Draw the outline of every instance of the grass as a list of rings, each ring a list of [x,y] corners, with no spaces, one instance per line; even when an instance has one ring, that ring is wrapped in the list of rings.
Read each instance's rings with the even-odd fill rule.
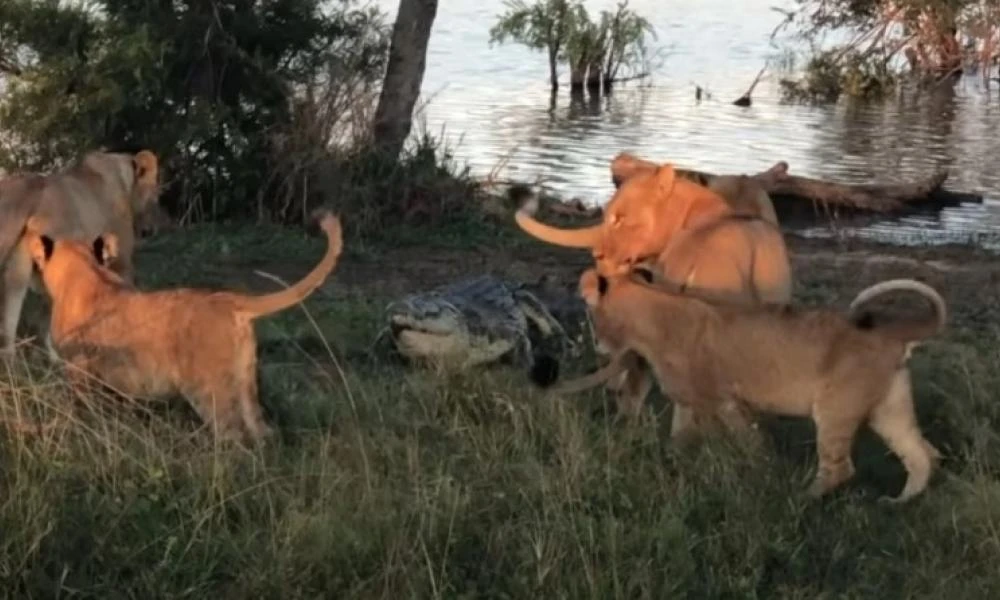
[[[561,402],[536,393],[522,372],[501,366],[456,376],[409,368],[368,353],[385,299],[336,284],[305,304],[259,323],[262,398],[281,431],[281,439],[251,450],[216,445],[186,408],[134,406],[103,397],[73,397],[58,372],[30,350],[0,385],[2,414],[40,419],[62,414],[62,425],[36,436],[0,433],[0,595],[21,598],[217,597],[346,598],[991,598],[1000,594],[995,566],[1000,555],[1000,411],[997,332],[982,328],[959,343],[934,343],[918,351],[912,361],[918,412],[926,434],[949,457],[926,493],[907,506],[888,507],[874,500],[902,487],[903,469],[872,434],[864,433],[855,447],[858,478],[827,499],[812,502],[803,495],[816,461],[810,424],[789,419],[766,422],[775,450],[767,457],[748,455],[728,439],[712,439],[695,451],[680,452],[668,443],[669,407],[656,398],[644,422],[632,428],[613,422],[600,393]],[[166,235],[143,246],[138,260],[144,287],[230,284],[218,264],[248,273],[255,264],[286,260],[306,264],[321,252],[321,241],[284,230],[206,228]],[[377,246],[344,260],[360,260],[378,278]],[[807,286],[799,292],[805,302],[822,302],[831,290]]]

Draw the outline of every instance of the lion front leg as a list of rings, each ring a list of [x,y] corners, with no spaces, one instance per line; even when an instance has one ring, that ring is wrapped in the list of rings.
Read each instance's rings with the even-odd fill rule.
[[[3,341],[0,347],[0,356],[9,359],[13,357],[15,351],[16,333],[24,301],[31,281],[32,265],[30,255],[19,246],[15,248],[4,268],[2,285],[3,289]]]
[[[673,403],[673,411],[670,435],[674,444],[680,447],[690,446],[700,435],[700,423],[706,419],[706,413],[713,409],[704,393],[698,389],[694,383],[682,375],[671,376],[671,371],[661,364],[656,375],[661,390]]]
[[[625,371],[621,382],[613,388],[617,391],[616,405],[619,415],[633,421],[640,416],[646,398],[653,384],[649,369],[644,360],[636,353],[627,353],[622,360]],[[608,388],[613,386],[609,383]]]

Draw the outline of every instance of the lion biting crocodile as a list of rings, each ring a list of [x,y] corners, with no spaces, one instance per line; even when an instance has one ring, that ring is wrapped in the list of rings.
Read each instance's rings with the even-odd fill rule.
[[[462,369],[508,359],[518,366],[530,366],[540,349],[564,351],[573,346],[572,337],[566,332],[584,319],[584,305],[570,289],[562,289],[544,275],[536,284],[525,284],[508,281],[492,275],[484,275],[448,284],[428,291],[413,293],[390,303],[384,310],[388,324],[378,338],[388,335],[399,354],[411,360],[455,365]]]

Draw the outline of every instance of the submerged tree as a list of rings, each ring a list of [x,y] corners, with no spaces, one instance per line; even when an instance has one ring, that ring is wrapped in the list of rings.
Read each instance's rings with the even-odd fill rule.
[[[646,36],[656,39],[655,31],[650,22],[633,11],[628,9],[627,0],[619,3],[614,14],[604,10],[601,17],[602,27],[606,33],[604,41],[604,66],[602,80],[606,88],[622,77],[620,72],[624,68],[638,68],[647,62]],[[641,76],[643,73],[634,73],[630,76]]]
[[[852,0],[798,0],[799,9],[788,15],[787,23],[794,23],[800,38],[809,41],[812,48],[803,77],[781,82],[788,97],[811,101],[833,101],[843,94],[854,97],[871,98],[884,94],[903,78],[935,83],[969,70],[978,70],[986,82],[1000,50],[1000,2],[975,0],[874,0],[867,2]],[[822,48],[813,42],[831,32],[847,34],[847,41]]]
[[[646,37],[656,35],[650,23],[627,7],[627,0],[620,2],[615,12],[603,11],[597,21],[593,20],[580,0],[536,0],[535,4],[529,5],[522,0],[506,0],[507,12],[501,15],[490,31],[491,43],[503,43],[510,39],[532,48],[548,52],[551,88],[558,89],[558,62],[567,62],[570,68],[571,90],[582,90],[585,84],[592,89],[607,88],[618,79],[623,68],[639,68],[645,63],[647,55]]]
[[[528,5],[522,0],[504,0],[508,11],[500,16],[497,22],[490,30],[490,43],[505,43],[509,38],[532,49],[547,51],[550,74],[550,84],[553,91],[558,90],[558,71],[557,66],[570,31],[572,15],[569,2],[565,0],[538,0],[532,5]]]

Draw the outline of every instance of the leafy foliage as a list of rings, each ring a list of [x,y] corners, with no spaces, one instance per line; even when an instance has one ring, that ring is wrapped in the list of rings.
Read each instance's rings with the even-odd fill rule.
[[[530,6],[522,0],[505,0],[507,11],[498,17],[490,32],[490,43],[504,43],[511,39],[535,50],[547,50],[550,63],[550,77],[553,88],[557,87],[557,62],[568,62],[574,72],[574,82],[585,77],[595,82],[611,83],[623,67],[639,68],[645,61],[647,52],[645,43],[647,36],[656,37],[650,22],[627,7],[627,0],[620,2],[614,12],[603,10],[597,20],[592,19],[581,0],[538,0]]]
[[[384,70],[388,40],[383,16],[376,8],[359,8],[354,0],[338,0],[326,9],[320,0],[211,0],[207,2],[191,0],[100,0],[87,4],[9,0],[0,5],[0,67],[5,88],[0,104],[0,122],[4,122],[4,138],[0,140],[0,168],[43,169],[98,146],[151,148],[163,158],[170,181],[162,201],[170,208],[195,220],[240,215],[288,218],[262,199],[282,190],[297,173],[288,166],[299,158],[308,168],[346,139],[368,134],[361,121]],[[316,126],[306,146],[292,149],[287,140]]]
[[[1000,3],[968,0],[903,0],[899,1],[821,0],[797,0],[800,9],[791,16],[797,23],[799,37],[810,42],[812,57],[801,80],[782,81],[786,95],[793,99],[819,102],[834,101],[842,95],[865,99],[881,97],[905,78],[921,83],[936,83],[965,71],[979,71],[987,85],[1000,43]],[[824,48],[817,47],[815,41],[832,32],[848,34],[847,41]]]
[[[806,66],[804,75],[797,81],[785,79],[780,81],[785,99],[806,102],[836,102],[842,94],[854,99],[876,100],[885,96],[898,81],[898,77],[883,61],[867,59],[856,52],[849,52],[843,55],[837,51],[824,51],[816,54],[810,58]]]

